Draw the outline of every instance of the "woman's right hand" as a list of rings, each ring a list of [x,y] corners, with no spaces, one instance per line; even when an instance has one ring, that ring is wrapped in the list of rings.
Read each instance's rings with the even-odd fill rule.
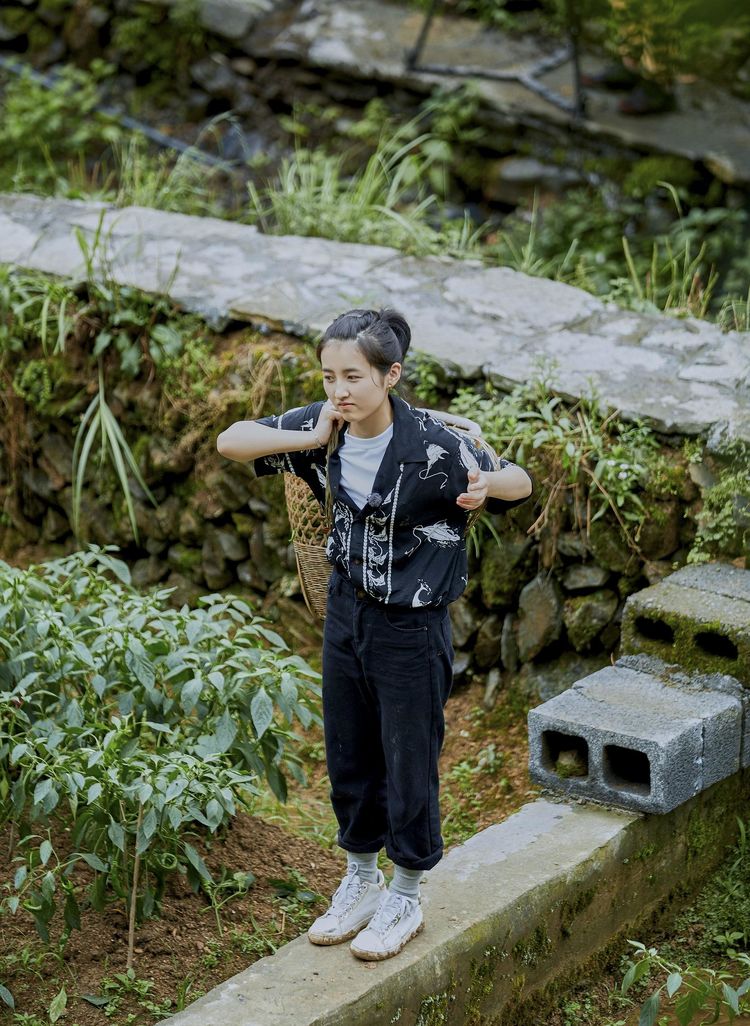
[[[315,436],[321,446],[327,445],[330,439],[334,424],[339,427],[343,424],[344,420],[343,414],[333,406],[334,405],[328,399],[322,408],[316,425],[314,431]]]

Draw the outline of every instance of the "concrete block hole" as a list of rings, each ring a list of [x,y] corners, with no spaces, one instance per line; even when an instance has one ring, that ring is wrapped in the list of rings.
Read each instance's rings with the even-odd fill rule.
[[[603,749],[603,773],[606,783],[614,789],[626,791],[643,796],[648,796],[651,791],[651,769],[648,757],[645,753],[637,750],[616,745],[605,745]]]
[[[588,743],[583,737],[552,730],[542,731],[542,763],[545,769],[564,778],[571,777],[587,777],[589,772],[589,756]]]
[[[638,616],[635,620],[635,628],[645,639],[672,645],[675,639],[674,634],[674,629],[664,621],[660,619],[643,616]]]
[[[693,639],[695,646],[710,656],[722,658],[733,661],[737,659],[738,655],[738,649],[734,642],[729,638],[724,635],[714,631],[704,631],[695,634]]]

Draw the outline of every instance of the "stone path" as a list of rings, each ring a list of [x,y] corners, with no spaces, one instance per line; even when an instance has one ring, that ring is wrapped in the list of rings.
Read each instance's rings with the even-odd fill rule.
[[[436,84],[462,81],[454,77],[405,71],[404,54],[416,42],[423,14],[412,6],[366,0],[302,0],[295,5],[277,0],[267,17],[260,17],[240,45],[253,56],[292,59],[357,78],[367,78],[404,84],[428,91]],[[586,135],[643,151],[678,155],[703,162],[723,181],[750,183],[750,103],[699,80],[676,85],[678,109],[673,113],[634,117],[617,112],[618,94],[589,90],[587,115],[579,130]],[[483,26],[473,19],[451,17],[435,19],[421,62],[504,70],[524,71],[559,47],[559,41],[546,41],[528,36],[516,36]],[[483,98],[509,124],[547,124],[569,129],[570,117],[554,105],[518,83],[473,79]],[[541,82],[567,98],[572,99],[572,66],[568,61],[539,77]],[[602,62],[584,54],[583,69],[597,71]],[[242,0],[202,0],[215,6]],[[574,135],[567,135],[566,145],[574,145]]]
[[[324,239],[266,236],[243,224],[132,207],[119,210],[100,203],[56,200],[9,194],[0,196],[0,262],[83,279],[86,271],[74,230],[79,227],[90,241],[104,216],[98,268],[119,282],[153,292],[167,291],[176,301],[218,325],[229,317],[250,321],[264,319],[296,333],[323,330],[336,314],[354,306],[392,305],[403,311],[413,328],[413,346],[443,361],[458,377],[485,375],[506,389],[533,376],[541,360],[558,362],[554,380],[563,393],[577,397],[594,383],[603,401],[628,415],[648,417],[658,428],[669,433],[740,437],[750,441],[750,334],[723,333],[711,323],[627,312],[570,286],[503,268],[485,268],[477,261],[408,257],[391,248],[339,243]]]

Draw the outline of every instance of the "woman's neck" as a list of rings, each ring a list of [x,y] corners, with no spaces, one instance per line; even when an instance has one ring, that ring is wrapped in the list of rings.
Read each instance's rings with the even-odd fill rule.
[[[369,416],[361,421],[349,424],[348,431],[354,437],[371,438],[381,434],[394,422],[393,409],[390,398],[387,394],[383,404]]]

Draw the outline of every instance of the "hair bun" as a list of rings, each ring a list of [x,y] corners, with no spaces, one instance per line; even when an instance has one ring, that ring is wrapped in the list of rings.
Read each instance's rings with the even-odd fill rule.
[[[378,319],[387,324],[395,335],[401,349],[402,359],[405,357],[410,345],[411,339],[411,330],[405,318],[393,308],[382,308],[378,314]]]

